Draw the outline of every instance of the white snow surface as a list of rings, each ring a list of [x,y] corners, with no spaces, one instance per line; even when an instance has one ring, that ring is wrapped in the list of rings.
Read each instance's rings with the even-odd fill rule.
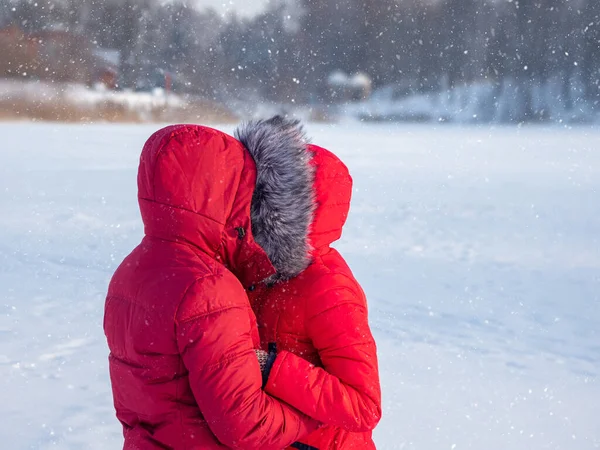
[[[370,321],[379,346],[384,416],[374,435],[379,449],[587,450],[600,448],[600,208],[600,130],[589,128],[480,128],[401,125],[311,125],[307,128],[314,142],[335,151],[349,165],[355,181],[353,205],[343,238],[337,245],[363,285],[370,301]],[[114,416],[107,366],[107,348],[102,328],[104,297],[109,277],[125,255],[139,242],[143,231],[136,200],[136,170],[141,146],[157,126],[18,124],[0,124],[0,397],[0,447],[7,449],[117,449],[122,445],[121,428]]]

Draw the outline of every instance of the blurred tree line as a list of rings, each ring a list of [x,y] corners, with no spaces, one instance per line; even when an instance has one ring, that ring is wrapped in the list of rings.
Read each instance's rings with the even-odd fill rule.
[[[222,17],[214,11],[194,9],[193,2],[173,0],[167,3],[156,0],[0,0],[0,26],[17,22],[26,32],[60,26],[91,40],[96,45],[120,50],[122,84],[130,87],[157,67],[175,73],[187,90],[217,99],[257,97],[279,102],[318,103],[327,99],[327,78],[335,69],[350,73],[363,72],[369,74],[375,87],[391,84],[406,85],[413,92],[434,91],[482,81],[493,83],[500,92],[508,82],[523,101],[525,118],[539,114],[533,106],[534,87],[552,82],[561,87],[556,95],[567,105],[581,98],[596,106],[600,98],[600,0],[271,0],[263,12],[251,18]]]

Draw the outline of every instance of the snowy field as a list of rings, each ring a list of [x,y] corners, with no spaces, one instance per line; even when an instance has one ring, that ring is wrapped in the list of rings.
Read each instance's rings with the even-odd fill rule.
[[[338,153],[350,167],[355,180],[353,207],[343,239],[338,245],[363,284],[370,300],[370,318],[379,347],[384,399],[384,417],[375,434],[379,449],[432,450],[583,450],[600,448],[600,131],[589,128],[476,128],[364,125],[308,126],[313,141]],[[107,350],[101,324],[105,289],[116,264],[139,242],[142,231],[136,200],[136,167],[141,146],[156,126],[86,126],[0,123],[0,449],[116,449],[121,447],[121,429],[113,414],[107,368]]]

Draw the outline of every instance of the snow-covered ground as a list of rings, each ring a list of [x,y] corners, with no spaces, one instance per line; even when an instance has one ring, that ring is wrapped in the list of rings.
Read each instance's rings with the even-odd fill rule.
[[[331,148],[349,164],[355,180],[353,208],[340,248],[364,286],[370,300],[370,318],[379,346],[384,394],[384,417],[375,434],[379,449],[588,450],[600,447],[600,131],[589,128],[477,128],[364,125],[329,126],[313,124],[307,128],[315,143]],[[142,232],[136,201],[136,167],[141,146],[156,126],[84,126],[0,124],[0,447],[6,449],[115,449],[121,446],[121,431],[112,410],[102,318],[105,289],[113,269],[138,242]]]

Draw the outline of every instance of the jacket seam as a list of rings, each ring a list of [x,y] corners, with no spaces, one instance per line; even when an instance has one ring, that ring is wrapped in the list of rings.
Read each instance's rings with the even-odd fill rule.
[[[316,348],[310,334],[308,330],[308,322],[310,318],[308,313],[310,301],[304,301],[304,317],[308,319],[303,321],[304,335],[308,337],[310,341],[313,348]],[[314,258],[314,263],[316,264],[318,259],[319,263],[320,261],[320,266],[326,269],[328,274],[331,274],[331,269],[327,266],[323,260],[322,256],[319,255]]]
[[[190,284],[185,290],[178,302],[177,307],[175,310],[173,319],[175,327],[181,323],[183,323],[186,321],[180,322],[177,318],[181,305],[184,299],[185,299],[192,287],[196,285],[199,281],[204,280],[212,276],[216,276],[213,274],[207,275],[197,278],[193,281]],[[175,328],[174,333],[177,340],[177,332]]]
[[[143,197],[138,197],[138,200],[141,200],[175,209],[181,210],[187,212],[191,214],[197,215],[207,219],[220,225],[225,226],[225,223],[219,221],[211,217],[200,212],[194,211],[190,209],[179,206],[172,205],[167,203]]]
[[[178,414],[180,419],[181,433],[182,436],[185,436],[184,430],[184,426],[182,410],[181,408],[182,406],[180,402],[179,401],[179,392],[181,381],[179,378],[176,382],[175,397],[175,401]],[[180,354],[179,357],[179,362],[180,370],[183,363],[182,359]]]
[[[152,192],[152,196],[155,196],[155,178],[156,166],[158,161],[158,157],[162,151],[164,147],[160,147],[157,152],[154,166],[152,168],[152,177],[151,182]],[[149,148],[153,148],[156,144],[156,142],[160,139],[165,139],[165,135],[159,137],[157,132],[156,132],[146,144]]]
[[[197,245],[190,241],[184,238],[179,237],[178,240],[161,237],[153,235],[146,235],[145,238],[150,239],[166,242],[176,245],[181,246],[192,251],[197,258],[201,259],[202,256],[206,256],[210,259],[210,263],[214,263],[214,265],[209,264],[209,262],[201,260],[203,264],[210,273],[206,275],[201,276],[200,279],[210,276],[217,276],[216,269],[218,264],[215,260],[213,255],[202,249]]]
[[[354,342],[354,343],[339,347],[335,347],[335,351],[339,351],[354,347],[360,346],[363,345],[369,345],[374,343],[374,340],[368,340],[366,341]],[[361,362],[363,361],[362,359]]]
[[[324,313],[343,305],[348,304],[355,304],[360,307],[365,307],[359,299],[358,301],[358,296],[355,291],[349,288],[344,286],[345,287],[337,287],[329,289],[317,296],[321,298],[328,295],[333,292],[346,291],[350,292],[353,296],[353,299],[344,300],[340,302],[337,302],[329,307],[313,315],[306,314],[305,317],[307,317],[307,321],[319,316]],[[307,308],[310,302],[306,302]]]
[[[320,388],[319,393],[319,397],[318,395],[317,401],[314,406],[314,410],[315,414],[316,415],[318,407],[321,403],[321,399],[323,392],[323,379],[321,378]]]
[[[142,303],[138,302],[132,298],[128,298],[124,296],[118,295],[110,294],[108,295],[107,296],[107,302],[110,301],[114,300],[126,302],[140,307],[146,311],[150,310],[147,306]]]
[[[307,321],[314,319],[318,317],[339,307],[350,304],[350,305],[354,305],[361,308],[366,309],[363,305],[361,305],[354,301],[348,300],[346,301],[340,302],[325,309],[311,316],[307,317]]]
[[[300,425],[300,420],[296,421],[297,427],[296,432],[296,436],[295,441],[296,441],[302,437],[300,433],[301,430]],[[283,410],[283,407],[282,408]]]
[[[246,351],[242,351],[232,355],[222,358],[217,361],[210,364],[208,364],[203,367],[206,369],[211,369],[219,367],[224,365],[238,358],[248,352]]]
[[[139,369],[143,367],[139,364],[133,361],[128,360],[127,358],[124,358],[120,356],[115,356],[114,352],[110,352],[109,355],[109,362],[111,358],[112,359],[121,364]]]
[[[161,145],[158,150],[155,157],[154,166],[152,169],[152,192],[153,196],[156,197],[156,172],[159,162],[159,158],[163,156],[167,140],[171,138],[179,137],[192,129],[195,131],[198,129],[183,125],[176,129],[171,131],[167,134],[160,136],[161,141]],[[197,132],[195,138],[197,141],[198,139]],[[210,133],[214,135],[214,132]],[[158,137],[155,138],[158,139]]]
[[[227,306],[212,310],[208,312],[198,314],[186,319],[177,321],[177,325],[181,325],[189,323],[206,317],[215,314],[234,309],[241,309],[245,310],[248,307],[240,305],[236,305],[234,306]]]
[[[239,353],[223,359],[222,361],[205,366],[207,368],[214,368],[217,366],[230,361],[237,358],[247,352],[239,352]],[[235,417],[243,413],[244,411],[240,409],[238,409],[238,410],[232,413],[230,417]],[[263,390],[259,388],[259,393],[258,395],[264,394]]]
[[[329,270],[332,275],[337,275],[344,278],[346,280],[352,285],[352,287],[348,286],[342,286],[335,288],[329,290],[338,289],[345,289],[351,291],[357,298],[362,291],[358,282],[354,277],[349,275],[344,271],[331,269],[323,260],[323,263]],[[360,289],[355,289],[358,287]]]
[[[154,166],[152,169],[152,194],[156,199],[156,173],[159,161],[159,157],[161,157],[164,149],[166,145],[167,138],[175,135],[172,131],[168,135],[161,136],[161,145],[158,150],[155,157]],[[154,141],[152,145],[155,145]]]

